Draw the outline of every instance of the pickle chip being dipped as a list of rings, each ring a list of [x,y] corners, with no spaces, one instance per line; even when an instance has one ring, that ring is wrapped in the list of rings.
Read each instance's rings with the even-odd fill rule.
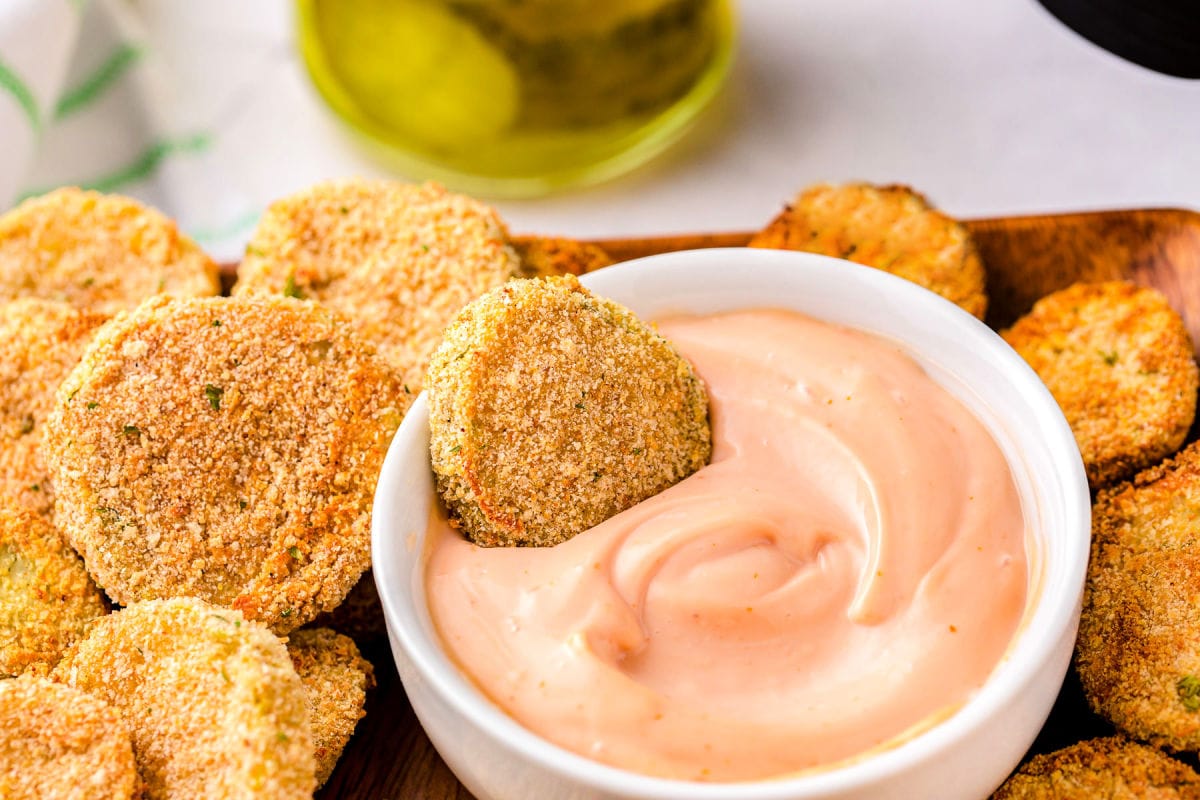
[[[429,392],[432,460],[438,489],[456,524],[477,544],[488,546],[548,546],[560,543],[676,483],[708,462],[712,448],[706,389],[689,364],[667,340],[623,306],[592,294],[571,276],[510,282],[465,307],[449,327],[433,358],[426,385]]]

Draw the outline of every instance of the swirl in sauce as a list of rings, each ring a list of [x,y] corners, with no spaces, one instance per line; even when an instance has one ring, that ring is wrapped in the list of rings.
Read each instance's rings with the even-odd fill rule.
[[[437,519],[430,530],[426,589],[432,617],[451,657],[489,698],[528,729],[569,750],[631,771],[686,780],[729,781],[771,778],[833,763],[898,740],[908,731],[947,716],[981,687],[1007,650],[1025,610],[1027,572],[1023,512],[1008,464],[984,426],[894,343],[785,311],[753,311],[661,321],[658,328],[688,357],[709,387],[714,446],[712,463],[675,486],[554,548],[478,548]]]

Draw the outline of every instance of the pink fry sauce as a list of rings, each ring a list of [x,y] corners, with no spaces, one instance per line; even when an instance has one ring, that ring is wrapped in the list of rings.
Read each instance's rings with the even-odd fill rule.
[[[1028,571],[1022,510],[1009,465],[984,425],[894,343],[787,311],[758,310],[664,320],[658,327],[694,365],[710,391],[714,449],[711,464],[668,490],[553,548],[478,548],[439,519],[428,532],[427,594],[432,617],[450,656],[487,696],[522,725],[564,748],[603,763],[654,776],[703,781],[775,779],[840,761],[883,746],[949,715],[980,689],[1009,647],[1025,609]]]

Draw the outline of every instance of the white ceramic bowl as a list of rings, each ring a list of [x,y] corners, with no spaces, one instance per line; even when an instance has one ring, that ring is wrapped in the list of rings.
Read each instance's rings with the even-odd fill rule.
[[[719,249],[670,253],[607,268],[582,279],[593,291],[627,305],[644,318],[751,308],[788,308],[897,341],[938,381],[970,407],[992,432],[1011,465],[1026,515],[1030,546],[1030,600],[1019,636],[981,691],[950,718],[896,747],[839,768],[795,778],[726,784],[701,784],[648,777],[602,765],[551,744],[520,726],[485,698],[444,654],[426,608],[423,571],[424,535],[434,494],[428,448],[428,411],[424,396],[418,398],[392,443],[380,477],[374,505],[373,564],[397,668],[419,720],[450,768],[480,800],[527,800],[533,798],[654,798],[660,800],[716,800],[984,798],[1005,778],[1029,747],[1050,711],[1067,669],[1075,638],[1090,538],[1090,495],[1074,439],[1055,402],[1030,368],[991,330],[954,305],[910,283],[875,270],[809,254],[767,250]]]

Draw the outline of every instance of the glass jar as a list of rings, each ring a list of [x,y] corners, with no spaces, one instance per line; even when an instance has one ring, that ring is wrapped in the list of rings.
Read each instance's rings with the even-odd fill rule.
[[[731,62],[733,31],[731,0],[297,0],[300,46],[313,82],[331,107],[352,126],[386,148],[397,169],[414,177],[431,177],[467,191],[495,196],[534,195],[567,185],[594,182],[633,168],[672,143],[719,88]]]

